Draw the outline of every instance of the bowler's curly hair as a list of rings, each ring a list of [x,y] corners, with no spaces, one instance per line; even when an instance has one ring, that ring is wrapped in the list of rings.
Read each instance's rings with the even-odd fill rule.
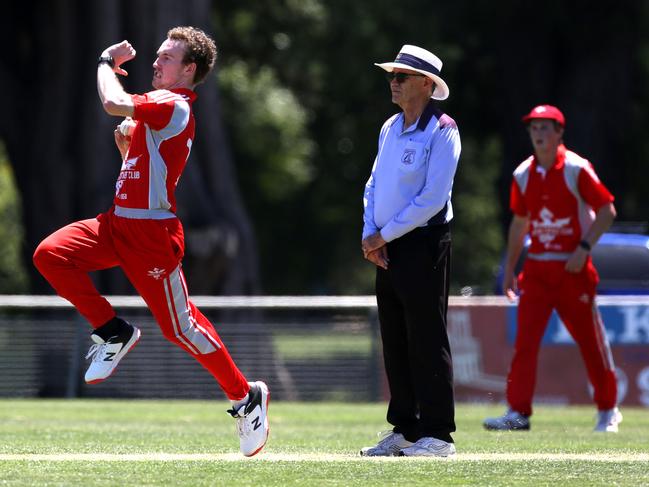
[[[217,57],[217,49],[214,40],[203,31],[197,28],[189,26],[181,26],[170,29],[167,34],[168,39],[183,41],[186,45],[186,51],[183,60],[183,64],[196,63],[196,70],[193,81],[196,84],[202,83],[212,69]]]

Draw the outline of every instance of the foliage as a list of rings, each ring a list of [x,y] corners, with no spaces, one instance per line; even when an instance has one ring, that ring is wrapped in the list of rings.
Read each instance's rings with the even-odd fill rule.
[[[240,456],[232,418],[224,412],[229,404],[211,401],[2,400],[0,406],[0,475],[6,486],[45,485],[113,486],[138,485],[211,486],[215,485],[270,486],[339,486],[352,487],[406,485],[444,485],[537,486],[561,484],[575,486],[627,486],[646,485],[646,461],[649,444],[649,420],[645,410],[627,408],[619,434],[593,434],[592,407],[537,407],[531,432],[487,432],[480,427],[484,416],[502,413],[500,406],[458,405],[456,418],[458,429],[454,436],[459,452],[454,460],[423,458],[363,458],[358,455],[359,448],[376,442],[376,432],[385,428],[385,404],[271,402],[269,412],[271,435],[264,451],[251,459]]]
[[[649,124],[649,90],[644,80],[649,70],[649,31],[645,28],[649,10],[647,2],[622,2],[614,11],[582,2],[551,2],[539,11],[517,2],[458,2],[429,5],[418,0],[405,0],[397,6],[386,0],[347,2],[340,0],[275,0],[267,2],[223,0],[215,6],[216,31],[223,49],[222,67],[242,61],[252,76],[272,70],[278,86],[269,84],[271,92],[279,86],[293,93],[306,118],[300,119],[311,150],[302,154],[311,179],[303,179],[278,207],[268,191],[242,177],[243,192],[262,236],[261,260],[266,293],[363,293],[372,291],[373,268],[360,257],[361,194],[375,155],[378,128],[397,108],[390,103],[384,80],[372,63],[391,59],[406,42],[431,48],[444,62],[443,75],[451,87],[451,97],[439,106],[457,121],[464,144],[454,188],[454,257],[452,267],[452,291],[492,292],[494,272],[502,255],[508,218],[508,196],[512,170],[532,151],[519,117],[537,103],[559,104],[568,118],[566,144],[594,163],[601,178],[616,196],[619,220],[646,221],[649,208],[644,181],[649,177],[649,138],[642,136]],[[246,103],[230,103],[227,122],[234,134],[243,130],[235,117],[247,118]],[[266,153],[267,162],[253,162],[244,157],[246,170],[260,164],[266,173],[284,169]],[[224,98],[234,101],[231,85],[224,91]],[[247,140],[255,140],[256,133],[246,130]],[[254,97],[259,92],[250,89],[247,96]],[[235,146],[237,157],[244,151]],[[275,145],[263,147],[270,153]]]
[[[453,231],[454,246],[451,272],[456,283],[462,283],[464,287],[461,292],[465,294],[491,294],[496,268],[495,264],[500,257],[503,246],[503,239],[501,229],[497,223],[501,217],[501,211],[498,204],[497,183],[500,167],[492,162],[502,160],[502,149],[499,139],[486,140],[481,146],[476,139],[466,137],[463,143],[463,150],[462,164],[458,171],[453,198],[456,224]]]
[[[379,126],[398,109],[390,103],[388,89],[375,62],[390,60],[406,42],[427,47],[444,61],[443,73],[452,95],[439,106],[458,122],[464,147],[454,187],[454,257],[452,267],[452,291],[470,287],[476,293],[489,293],[502,250],[508,217],[508,188],[514,166],[530,154],[530,144],[519,117],[537,103],[556,103],[567,116],[566,144],[593,162],[601,178],[616,197],[618,220],[646,222],[649,208],[645,182],[649,179],[649,139],[645,135],[649,122],[649,49],[649,2],[622,1],[614,8],[589,2],[548,2],[541,8],[514,0],[441,2],[370,0],[350,2],[339,0],[220,0],[211,4],[212,25],[219,48],[218,66],[225,125],[238,167],[238,180],[258,237],[264,293],[280,294],[368,293],[372,290],[373,267],[360,256],[361,194],[375,155]],[[36,241],[51,229],[52,218],[40,211],[43,206],[65,222],[89,201],[103,208],[104,195],[95,189],[107,174],[106,166],[79,164],[71,150],[102,155],[109,138],[73,137],[86,143],[71,144],[69,112],[81,114],[84,127],[96,125],[96,95],[88,69],[59,69],[85,65],[95,55],[102,30],[74,21],[84,14],[74,5],[63,15],[54,7],[32,11],[14,0],[19,16],[5,16],[8,38],[22,39],[21,48],[7,51],[5,66],[39,66],[39,71],[26,86],[14,70],[5,75],[12,93],[20,87],[37,96],[9,97],[10,113],[0,125],[24,197],[27,234]],[[53,42],[63,46],[83,46],[83,52],[62,48],[67,55],[56,63],[32,63],[46,45]],[[28,112],[33,120],[47,122],[37,145],[25,140],[24,123],[13,123]],[[158,15],[137,25],[138,35],[156,30],[175,12],[160,5]],[[66,92],[74,84],[58,73],[84,73],[83,91]],[[125,20],[118,15],[96,15],[112,22],[106,32],[118,32]],[[65,198],[48,186],[55,177],[63,188],[79,187]],[[209,152],[222,162],[229,158],[226,143]],[[58,162],[32,170],[44,151]],[[240,200],[220,190],[222,208]],[[55,25],[56,37],[36,27],[42,24]],[[125,11],[126,2],[117,2],[111,12]],[[42,99],[59,103],[55,110]],[[213,216],[220,210],[211,208],[205,212]],[[3,219],[1,226],[11,225],[12,219]],[[20,231],[7,227],[10,236]]]
[[[215,8],[217,41],[221,49],[222,85],[227,125],[233,136],[235,157],[238,162],[243,193],[258,230],[265,293],[325,294],[332,293],[366,293],[372,291],[373,267],[363,259],[359,251],[362,222],[362,192],[375,155],[378,131],[383,121],[399,109],[390,103],[387,85],[373,62],[392,58],[403,42],[406,26],[413,22],[414,42],[432,46],[451,65],[461,62],[465,51],[441,37],[442,23],[428,17],[407,19],[408,4],[396,11],[387,3],[353,2],[276,0],[270,3],[222,1]],[[453,289],[469,284],[480,290],[488,287],[502,247],[499,204],[494,193],[502,155],[493,139],[463,135],[463,144],[468,148],[462,156],[454,193],[460,217],[454,222],[456,256],[454,262]],[[277,105],[287,110],[277,115],[271,129],[258,123],[259,106]],[[475,223],[486,229],[482,239],[466,239]],[[292,92],[298,105],[281,102]],[[286,161],[299,171],[287,172]],[[455,116],[451,102],[448,113]]]
[[[20,250],[23,240],[23,231],[21,215],[21,204],[19,195],[16,188],[11,167],[6,157],[4,146],[0,142],[0,241],[2,245],[0,249],[0,293],[18,293],[25,292],[27,288],[27,276],[21,259]]]
[[[220,71],[221,88],[230,95],[225,101],[227,113],[240,112],[243,116],[231,116],[230,123],[233,129],[233,142],[239,149],[241,171],[239,176],[244,186],[255,189],[267,197],[271,204],[286,200],[294,196],[298,190],[312,179],[312,172],[309,162],[312,151],[312,144],[305,133],[306,113],[291,91],[279,85],[272,69],[265,66],[253,73],[243,62],[239,61],[225,67]]]

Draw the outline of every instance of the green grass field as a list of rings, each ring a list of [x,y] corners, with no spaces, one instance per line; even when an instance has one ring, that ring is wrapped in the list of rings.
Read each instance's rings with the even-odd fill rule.
[[[233,421],[225,412],[225,402],[66,400],[2,400],[0,404],[0,486],[234,486],[356,486],[395,485],[566,486],[649,486],[649,415],[646,410],[625,408],[620,434],[593,434],[594,409],[590,407],[537,407],[530,432],[498,433],[484,431],[481,427],[483,417],[500,413],[503,408],[478,405],[458,405],[456,443],[459,452],[454,459],[360,458],[357,453],[361,447],[376,442],[376,432],[386,428],[384,404],[270,402],[271,435],[265,451],[251,459],[240,456]]]

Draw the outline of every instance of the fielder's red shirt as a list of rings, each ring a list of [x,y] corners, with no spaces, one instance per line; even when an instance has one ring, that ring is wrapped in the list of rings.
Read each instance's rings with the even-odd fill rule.
[[[176,211],[175,188],[189,156],[195,132],[195,124],[192,108],[196,95],[191,89],[174,89],[172,90],[158,90],[139,95],[132,95],[134,106],[133,119],[137,122],[131,137],[131,141],[117,181],[114,202],[116,206],[134,209],[163,210]]]
[[[547,256],[550,261],[554,254],[559,261],[565,259],[567,254],[573,252],[594,219],[594,213],[604,205],[614,201],[614,197],[600,181],[589,161],[560,145],[558,149],[554,165],[546,171],[533,156],[521,163],[514,172],[511,188],[510,207],[514,214],[530,218],[530,231],[531,243],[528,253]]]

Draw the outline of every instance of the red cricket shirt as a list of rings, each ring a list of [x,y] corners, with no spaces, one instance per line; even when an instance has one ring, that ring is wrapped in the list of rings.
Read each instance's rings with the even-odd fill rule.
[[[546,171],[537,161],[535,156],[531,156],[519,165],[513,174],[510,197],[510,207],[514,214],[529,217],[531,244],[528,254],[538,254],[544,260],[565,260],[575,249],[594,219],[595,211],[614,200],[613,196],[598,178],[590,162],[560,144],[554,165]]]
[[[195,132],[195,124],[192,108],[196,95],[191,89],[174,89],[172,90],[158,90],[139,95],[132,95],[134,106],[133,118],[136,122],[130,145],[117,180],[114,204],[122,208],[153,210],[168,210],[175,213],[176,208],[175,191],[178,181],[188,159]]]

